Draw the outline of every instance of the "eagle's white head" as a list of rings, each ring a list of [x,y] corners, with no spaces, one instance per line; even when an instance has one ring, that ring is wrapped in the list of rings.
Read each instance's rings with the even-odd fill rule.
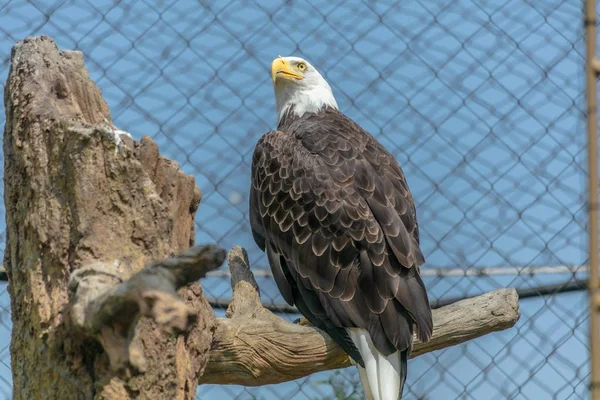
[[[307,61],[298,57],[279,57],[272,62],[271,70],[275,93],[278,120],[280,120],[286,111],[293,105],[293,111],[296,115],[301,116],[306,113],[316,112],[326,107],[338,108],[330,86],[317,70]]]

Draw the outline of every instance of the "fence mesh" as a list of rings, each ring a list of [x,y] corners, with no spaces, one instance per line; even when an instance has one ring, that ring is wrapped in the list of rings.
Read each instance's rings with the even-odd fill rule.
[[[521,299],[521,318],[516,327],[412,360],[405,392],[407,399],[585,399],[589,390],[588,303],[585,291],[564,292],[561,288],[586,278],[586,241],[584,47],[581,1],[401,1],[316,0],[228,1],[0,0],[0,76],[7,76],[11,45],[26,36],[45,34],[55,38],[60,48],[81,50],[92,75],[110,106],[115,124],[138,139],[145,134],[152,136],[164,154],[180,163],[185,171],[194,175],[204,195],[197,217],[197,242],[217,242],[227,248],[240,243],[248,249],[261,289],[264,302],[278,308],[283,302],[269,275],[267,261],[252,241],[247,214],[250,159],[257,139],[276,124],[269,64],[276,55],[299,55],[311,61],[331,84],[341,109],[379,139],[402,164],[417,204],[425,263],[425,282],[432,301],[473,295],[503,287],[517,287],[533,296]],[[198,398],[269,399],[360,399],[357,375],[353,368],[315,375],[289,383],[253,388],[205,385],[198,388]],[[0,396],[11,397],[9,296],[4,285],[0,297]],[[203,287],[214,303],[226,304],[232,293],[226,273],[204,278]],[[2,219],[0,243],[4,244],[5,225]]]

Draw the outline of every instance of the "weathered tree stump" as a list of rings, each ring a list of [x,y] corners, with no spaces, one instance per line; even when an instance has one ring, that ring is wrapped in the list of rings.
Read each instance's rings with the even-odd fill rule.
[[[160,156],[156,145],[147,137],[138,144],[124,137],[120,145],[111,122],[108,108],[99,90],[89,77],[80,52],[58,50],[53,40],[47,37],[25,39],[13,48],[10,73],[5,90],[6,120],[4,135],[5,172],[5,201],[7,220],[7,242],[4,263],[9,279],[13,325],[11,347],[14,399],[52,398],[57,399],[119,398],[191,398],[196,390],[197,378],[205,367],[215,325],[214,314],[204,298],[199,283],[194,283],[179,292],[186,304],[198,316],[188,333],[176,337],[163,333],[151,319],[141,318],[137,331],[147,364],[146,372],[124,381],[115,374],[103,349],[75,331],[69,319],[69,278],[72,273],[93,264],[103,263],[114,266],[109,273],[116,279],[125,280],[150,262],[160,260],[185,250],[194,242],[194,218],[201,196],[193,178],[180,171],[177,164]]]

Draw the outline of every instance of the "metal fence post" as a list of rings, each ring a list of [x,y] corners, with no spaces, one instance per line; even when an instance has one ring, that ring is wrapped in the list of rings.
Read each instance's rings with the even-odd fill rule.
[[[598,62],[596,58],[596,0],[587,0],[585,21],[586,35],[586,64],[588,115],[588,201],[589,212],[588,217],[589,241],[589,286],[590,308],[590,338],[591,360],[591,400],[600,400],[600,360],[598,314],[599,299],[598,256],[598,166],[597,159],[598,155],[597,148],[597,88]]]

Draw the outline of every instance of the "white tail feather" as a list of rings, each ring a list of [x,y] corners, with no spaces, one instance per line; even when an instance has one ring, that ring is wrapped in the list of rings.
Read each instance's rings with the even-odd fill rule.
[[[367,376],[366,369],[361,367],[360,365],[356,365],[358,370],[361,383],[365,397],[366,400],[375,400],[375,398],[372,393],[370,388],[369,381]]]
[[[403,367],[401,360],[401,352],[396,352],[386,357],[377,351],[373,344],[367,331],[360,329],[353,328],[348,330],[349,335],[363,359],[366,368],[363,368],[357,365],[362,386],[365,394],[366,400],[400,400],[403,382],[406,371],[402,371]]]

